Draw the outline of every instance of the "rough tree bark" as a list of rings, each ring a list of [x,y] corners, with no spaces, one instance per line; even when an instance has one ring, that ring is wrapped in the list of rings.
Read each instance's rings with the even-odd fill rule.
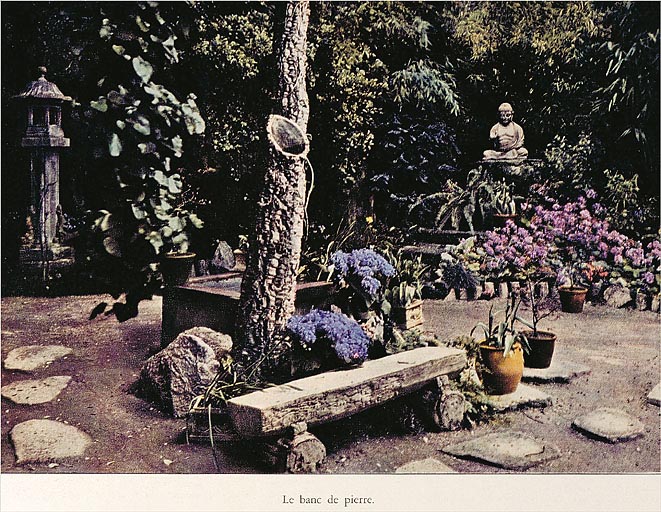
[[[283,328],[294,311],[297,268],[299,264],[303,231],[306,183],[305,164],[302,158],[283,155],[271,145],[263,187],[258,204],[253,233],[250,239],[247,267],[243,278],[235,344],[234,356],[246,367],[259,360],[271,347],[274,334]],[[309,105],[306,87],[306,40],[309,17],[309,1],[287,2],[282,36],[278,58],[278,99],[274,113],[281,115],[296,123],[303,133],[307,132]]]

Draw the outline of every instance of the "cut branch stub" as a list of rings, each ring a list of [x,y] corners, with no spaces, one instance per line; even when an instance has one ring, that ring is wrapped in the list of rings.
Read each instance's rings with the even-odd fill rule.
[[[309,143],[305,134],[297,124],[290,120],[282,116],[273,114],[269,118],[267,129],[269,139],[276,149],[281,153],[287,156],[298,157],[305,157],[309,150]]]

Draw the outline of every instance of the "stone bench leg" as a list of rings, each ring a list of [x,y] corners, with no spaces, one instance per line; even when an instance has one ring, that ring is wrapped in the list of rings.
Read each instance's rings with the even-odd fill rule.
[[[326,456],[326,449],[322,442],[315,436],[307,431],[307,425],[304,421],[291,426],[287,435],[272,441],[264,441],[264,459],[278,470],[293,473],[306,473],[315,472]]]
[[[454,390],[450,387],[448,376],[444,376],[438,377],[434,386],[423,391],[421,396],[423,404],[423,410],[426,417],[438,428],[445,431],[452,431],[460,429],[462,425],[466,408],[466,401],[462,393]]]

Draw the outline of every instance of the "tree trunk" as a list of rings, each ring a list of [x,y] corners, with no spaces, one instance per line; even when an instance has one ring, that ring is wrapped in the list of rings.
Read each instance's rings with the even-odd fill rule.
[[[249,241],[247,269],[243,277],[234,355],[245,368],[260,360],[264,354],[270,351],[275,333],[283,329],[294,310],[296,275],[300,259],[303,230],[306,186],[305,162],[302,158],[283,155],[271,145],[263,187],[258,204],[253,234]],[[277,113],[296,123],[303,133],[307,132],[309,106],[306,88],[306,39],[309,16],[309,2],[305,0],[287,3],[278,63],[279,76]]]

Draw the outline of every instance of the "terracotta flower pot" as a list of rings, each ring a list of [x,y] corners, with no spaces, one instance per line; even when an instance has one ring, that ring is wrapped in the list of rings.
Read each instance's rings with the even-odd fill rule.
[[[526,331],[522,333],[526,336],[530,348],[529,352],[524,354],[524,366],[530,368],[548,368],[551,363],[557,336],[553,333],[542,331],[537,331],[537,336],[533,335],[533,331]]]
[[[561,286],[558,288],[561,302],[561,309],[563,312],[574,313],[581,313],[583,309],[584,304],[588,290],[586,288],[578,287]]]
[[[516,390],[522,378],[524,365],[523,352],[521,345],[517,343],[512,348],[507,357],[503,357],[504,349],[489,346],[485,344],[480,344],[480,350],[482,361],[489,371],[483,375],[483,382],[486,388],[494,395],[500,395],[512,393]]]
[[[160,263],[160,269],[166,286],[180,286],[186,283],[190,276],[191,270],[196,254],[191,252],[187,253],[167,253]]]

